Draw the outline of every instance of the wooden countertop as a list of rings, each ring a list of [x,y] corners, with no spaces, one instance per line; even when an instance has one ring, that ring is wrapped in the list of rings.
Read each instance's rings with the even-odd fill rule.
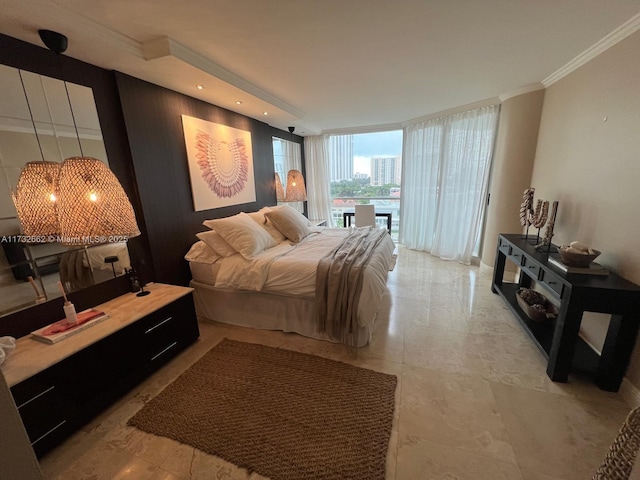
[[[28,335],[17,340],[16,349],[8,355],[1,369],[7,383],[11,387],[42,371],[121,329],[180,298],[192,292],[192,288],[156,283],[144,287],[152,293],[146,296],[137,297],[135,293],[128,293],[94,307],[108,314],[110,318],[59,342],[51,345],[35,340]]]

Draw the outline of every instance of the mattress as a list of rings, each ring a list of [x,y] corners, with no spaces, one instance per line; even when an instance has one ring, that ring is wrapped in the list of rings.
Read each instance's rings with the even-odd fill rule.
[[[217,274],[220,268],[221,263],[220,261],[210,264],[191,261],[189,264],[192,276],[192,279],[203,284],[214,286],[216,281]]]
[[[337,228],[316,229],[296,245],[285,241],[248,260],[238,254],[205,262],[189,261],[196,293],[201,307],[199,315],[217,321],[215,308],[203,308],[208,303],[206,296],[211,297],[216,292],[252,292],[258,294],[255,298],[272,301],[291,303],[291,299],[299,299],[308,305],[304,310],[304,321],[308,328],[291,327],[292,318],[285,321],[287,329],[277,325],[261,328],[276,328],[308,335],[315,327],[316,272],[319,261],[338,247],[349,233],[351,229]],[[361,338],[367,338],[385,293],[388,271],[393,268],[394,260],[393,253],[395,246],[389,235],[385,236],[373,252],[364,271],[357,318],[358,328],[364,328]],[[233,312],[238,308],[225,313],[225,322],[238,324]],[[247,311],[238,311],[237,317],[249,321],[240,323],[245,326],[254,326],[252,322],[245,318]],[[219,309],[221,305],[219,297],[217,303]],[[259,309],[256,302],[252,307]],[[266,312],[274,312],[271,307]]]

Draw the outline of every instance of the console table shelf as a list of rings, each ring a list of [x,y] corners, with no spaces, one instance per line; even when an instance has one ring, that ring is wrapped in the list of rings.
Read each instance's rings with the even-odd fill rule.
[[[537,250],[531,240],[517,234],[500,234],[498,242],[492,286],[492,291],[501,296],[529,335],[548,361],[547,373],[553,381],[566,382],[571,371],[594,373],[599,388],[610,391],[618,390],[631,356],[640,322],[640,287],[613,273],[606,276],[567,274],[553,268],[548,262],[549,253]],[[516,295],[520,287],[531,287],[534,282],[543,288],[552,301],[559,305],[559,314],[555,320],[547,322],[531,321],[517,304]],[[578,336],[582,316],[585,311],[612,314],[601,356],[593,350]],[[503,281],[506,260],[513,261],[519,269],[517,284]]]
[[[553,341],[554,332],[556,325],[556,320],[545,322],[531,321],[517,303],[516,294],[521,285],[514,283],[509,283],[503,282],[502,285],[496,288],[497,292],[505,301],[510,308],[516,318],[524,328],[526,333],[530,336],[534,343],[545,357],[548,361],[550,354]],[[582,340],[579,336],[576,342],[574,355],[571,366],[571,370],[577,372],[596,373],[600,356]]]

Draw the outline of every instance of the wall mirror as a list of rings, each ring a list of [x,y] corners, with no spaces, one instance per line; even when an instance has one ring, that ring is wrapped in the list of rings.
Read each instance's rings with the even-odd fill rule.
[[[272,137],[274,157],[274,167],[275,171],[280,177],[284,188],[286,189],[287,174],[289,170],[302,170],[301,146],[299,143],[293,142],[277,137]],[[286,204],[301,212],[304,212],[304,202],[288,202]],[[278,202],[278,204],[283,204],[283,202]]]
[[[62,281],[68,291],[75,291],[124,273],[124,268],[130,268],[130,261],[126,243],[119,243],[71,248],[55,242],[35,243],[25,242],[21,235],[20,224],[10,192],[15,188],[22,168],[27,162],[44,160],[60,162],[69,157],[80,155],[79,135],[84,155],[94,157],[108,164],[107,157],[92,90],[88,87],[67,83],[67,90],[63,81],[0,64],[0,317],[61,295],[57,281]],[[78,130],[77,136],[73,116]]]

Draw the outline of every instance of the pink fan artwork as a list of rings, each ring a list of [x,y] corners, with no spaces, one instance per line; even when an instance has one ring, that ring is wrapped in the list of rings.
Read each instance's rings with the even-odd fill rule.
[[[248,179],[249,163],[244,140],[238,138],[230,142],[218,141],[205,132],[197,130],[195,143],[197,163],[201,170],[202,177],[212,191],[222,198],[230,198],[242,192]]]

